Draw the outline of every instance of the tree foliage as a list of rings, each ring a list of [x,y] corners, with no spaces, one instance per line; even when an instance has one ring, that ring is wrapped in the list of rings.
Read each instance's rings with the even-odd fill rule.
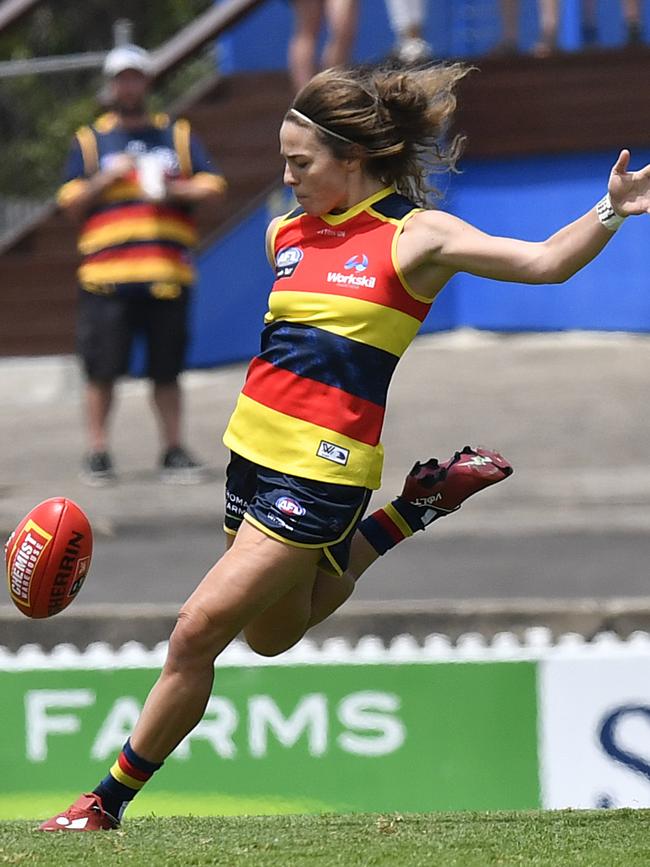
[[[0,194],[7,196],[46,199],[58,185],[62,167],[72,134],[78,126],[92,119],[98,108],[97,95],[101,85],[101,75],[99,69],[71,72],[42,74],[0,79],[0,136],[2,140],[2,159],[0,163]],[[0,35],[0,60],[11,60],[109,50],[113,43],[113,25],[119,19],[128,19],[133,23],[133,40],[151,50],[158,47],[211,5],[210,0],[157,0],[153,3],[144,3],[140,0],[49,0],[38,5],[30,15]]]

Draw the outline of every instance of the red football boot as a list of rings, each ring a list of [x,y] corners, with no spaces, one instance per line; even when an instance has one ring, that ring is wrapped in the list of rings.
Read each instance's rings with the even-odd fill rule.
[[[69,807],[63,812],[56,815],[39,826],[39,831],[93,831],[112,830],[119,827],[119,821],[105,811],[100,797],[94,793],[83,794]]]
[[[440,464],[434,457],[423,463],[417,462],[407,477],[400,498],[422,510],[420,518],[423,528],[436,518],[457,510],[466,499],[479,491],[504,479],[513,473],[513,469],[498,452],[480,448],[465,446],[461,451],[457,451],[451,459]]]

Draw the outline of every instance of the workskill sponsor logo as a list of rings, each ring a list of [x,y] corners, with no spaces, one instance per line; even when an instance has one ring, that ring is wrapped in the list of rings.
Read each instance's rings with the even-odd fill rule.
[[[363,273],[367,270],[369,263],[367,254],[358,254],[349,258],[344,264],[343,269],[346,273],[339,271],[328,271],[327,282],[339,285],[344,285],[362,288],[374,288],[376,284],[376,277],[372,276],[368,276]]]

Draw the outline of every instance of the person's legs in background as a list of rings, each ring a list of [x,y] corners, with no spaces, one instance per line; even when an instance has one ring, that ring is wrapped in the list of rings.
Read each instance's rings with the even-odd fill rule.
[[[109,448],[109,428],[111,412],[114,402],[114,389],[116,381],[126,371],[132,338],[133,325],[127,300],[114,294],[94,293],[81,289],[79,297],[77,337],[77,350],[82,363],[86,379],[85,392],[85,418],[87,449],[82,465],[82,478],[91,485],[98,486],[109,484],[116,480]]]
[[[183,446],[183,399],[179,377],[184,368],[189,335],[188,322],[190,289],[179,286],[177,296],[162,298],[154,297],[143,299],[142,325],[147,341],[148,356],[147,373],[152,382],[152,403],[159,427],[162,450],[160,461],[161,479],[166,482],[182,484],[194,484],[204,479],[204,468]]]
[[[295,91],[300,90],[313,76],[317,69],[317,42],[323,15],[323,0],[293,0],[294,14],[294,30],[288,45],[288,64],[292,84]]]
[[[500,17],[501,35],[495,46],[490,53],[494,56],[504,56],[517,53],[519,50],[518,40],[519,30],[519,0],[500,0]]]
[[[641,0],[622,0],[622,6],[626,29],[626,39],[628,47],[642,44],[643,40],[641,17]]]
[[[583,48],[587,49],[592,48],[596,45],[598,36],[597,30],[596,9],[596,0],[582,0],[581,9],[581,35]]]
[[[345,64],[349,61],[356,33],[358,14],[358,0],[294,0],[294,31],[289,43],[288,54],[288,64],[293,87],[296,92],[307,83],[320,68],[326,68]],[[317,50],[320,30],[324,20],[327,24],[327,40],[323,50],[322,64],[318,62]]]
[[[540,37],[531,52],[536,56],[542,58],[547,57],[557,50],[557,40],[559,21],[559,0],[538,0],[538,5],[540,25]]]
[[[427,0],[386,0],[386,6],[392,30],[395,38],[394,55],[400,62],[407,64],[423,62],[431,59],[432,53],[431,47],[424,38],[424,28],[426,17],[426,6]]]
[[[325,13],[328,32],[327,39],[323,52],[321,68],[328,68],[347,64],[350,59],[356,35],[358,15],[358,0],[325,0]]]
[[[114,393],[114,382],[105,382],[88,380],[85,389],[85,400],[86,422],[89,449],[84,462],[84,474],[85,480],[94,485],[107,484],[115,480],[115,476],[112,462],[108,449],[108,428]]]

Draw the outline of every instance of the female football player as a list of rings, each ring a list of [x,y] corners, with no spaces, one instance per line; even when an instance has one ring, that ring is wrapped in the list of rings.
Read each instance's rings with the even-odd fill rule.
[[[377,558],[440,517],[455,511],[468,496],[507,477],[512,469],[497,452],[466,447],[444,462],[416,463],[400,496],[364,519],[370,491],[379,487],[383,455],[380,436],[389,381],[398,360],[411,342],[434,299],[453,274],[462,271],[498,280],[540,284],[564,282],[602,251],[626,217],[650,210],[650,168],[628,172],[629,152],[623,149],[612,170],[604,198],[588,212],[540,243],[490,236],[446,212],[425,208],[425,180],[431,169],[451,169],[462,142],[441,143],[455,106],[454,89],[466,70],[457,64],[414,71],[328,70],[316,76],[298,93],[279,130],[285,182],[293,189],[299,207],[270,224],[267,240],[275,274],[260,354],[254,358],[223,440],[232,452],[226,483],[226,526],[230,545],[183,606],[170,639],[166,662],[131,736],[104,781],[41,827],[45,830],[94,830],[116,828],[127,804],[201,718],[212,690],[215,659],[242,629],[251,648],[263,655],[277,655],[296,643],[310,627],[326,618],[349,597],[360,575]]]

